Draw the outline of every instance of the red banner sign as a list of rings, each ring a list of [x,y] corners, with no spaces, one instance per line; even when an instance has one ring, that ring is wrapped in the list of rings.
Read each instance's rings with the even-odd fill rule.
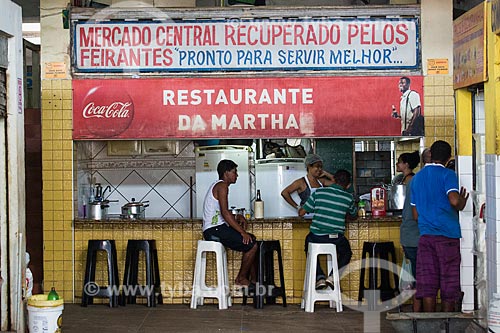
[[[127,79],[73,80],[73,138],[77,140],[102,139],[211,138],[336,137],[377,137],[401,135],[401,120],[392,118],[392,104],[399,108],[401,96],[398,86],[399,77],[286,77],[280,78],[228,78]],[[423,79],[420,75],[411,78],[411,89],[421,94],[423,90]]]

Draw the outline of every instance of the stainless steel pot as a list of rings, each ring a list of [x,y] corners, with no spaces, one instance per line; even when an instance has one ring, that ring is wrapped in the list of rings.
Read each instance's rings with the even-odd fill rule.
[[[105,220],[108,218],[108,214],[109,202],[107,201],[95,201],[93,202],[88,204],[88,218],[94,220]]]
[[[145,208],[149,206],[149,201],[137,202],[135,202],[135,198],[132,198],[132,201],[128,203],[121,207],[121,217],[123,218],[135,220],[138,219],[145,219]]]
[[[387,195],[388,197],[388,209],[391,210],[402,210],[404,206],[404,204],[406,193],[406,185],[399,184],[397,185],[393,185],[388,187]]]

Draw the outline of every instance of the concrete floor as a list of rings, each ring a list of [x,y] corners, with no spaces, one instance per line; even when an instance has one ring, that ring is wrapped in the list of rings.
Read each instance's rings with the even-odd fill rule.
[[[218,310],[217,305],[209,304],[199,307],[195,310],[191,310],[188,305],[159,305],[154,308],[149,308],[144,305],[128,305],[124,307],[110,308],[106,305],[100,304],[90,305],[84,308],[77,304],[66,304],[63,313],[63,322],[62,331],[66,333],[122,332],[353,332],[363,332],[363,313],[347,309],[338,314],[335,309],[331,309],[325,304],[316,304],[315,313],[306,313],[297,305],[290,305],[286,308],[279,305],[267,305],[262,309],[254,309],[251,304],[246,306],[236,304],[227,310]],[[381,314],[380,329],[375,328],[369,332],[381,332],[385,333],[396,332],[392,327],[391,323],[385,320],[385,314]]]

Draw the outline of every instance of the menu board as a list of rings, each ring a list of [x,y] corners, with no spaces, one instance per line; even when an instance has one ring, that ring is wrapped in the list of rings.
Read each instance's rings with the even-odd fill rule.
[[[332,174],[340,169],[344,169],[348,171],[353,175],[354,174],[353,165],[353,156],[354,146],[353,139],[316,139],[316,153],[323,158],[323,168]]]

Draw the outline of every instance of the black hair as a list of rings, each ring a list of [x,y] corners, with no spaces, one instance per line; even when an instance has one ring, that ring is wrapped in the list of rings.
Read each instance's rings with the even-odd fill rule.
[[[226,171],[230,171],[234,169],[238,166],[234,161],[224,159],[226,160],[222,160],[218,163],[217,170],[219,178],[219,179],[223,179],[224,174]]]
[[[399,79],[401,80],[405,80],[405,81],[409,86],[411,83],[411,81],[409,77],[404,76]]]
[[[444,164],[448,161],[451,156],[451,148],[450,144],[444,141],[440,140],[439,140],[435,142],[434,142],[431,147],[431,151],[432,161],[440,162]]]
[[[341,169],[337,171],[336,171],[334,175],[335,182],[339,185],[343,186],[345,188],[350,184],[351,180],[351,175],[347,170]]]
[[[403,163],[407,163],[409,164],[409,168],[412,169],[416,168],[420,161],[420,156],[418,151],[414,151],[413,153],[405,153],[401,154],[399,158]]]

